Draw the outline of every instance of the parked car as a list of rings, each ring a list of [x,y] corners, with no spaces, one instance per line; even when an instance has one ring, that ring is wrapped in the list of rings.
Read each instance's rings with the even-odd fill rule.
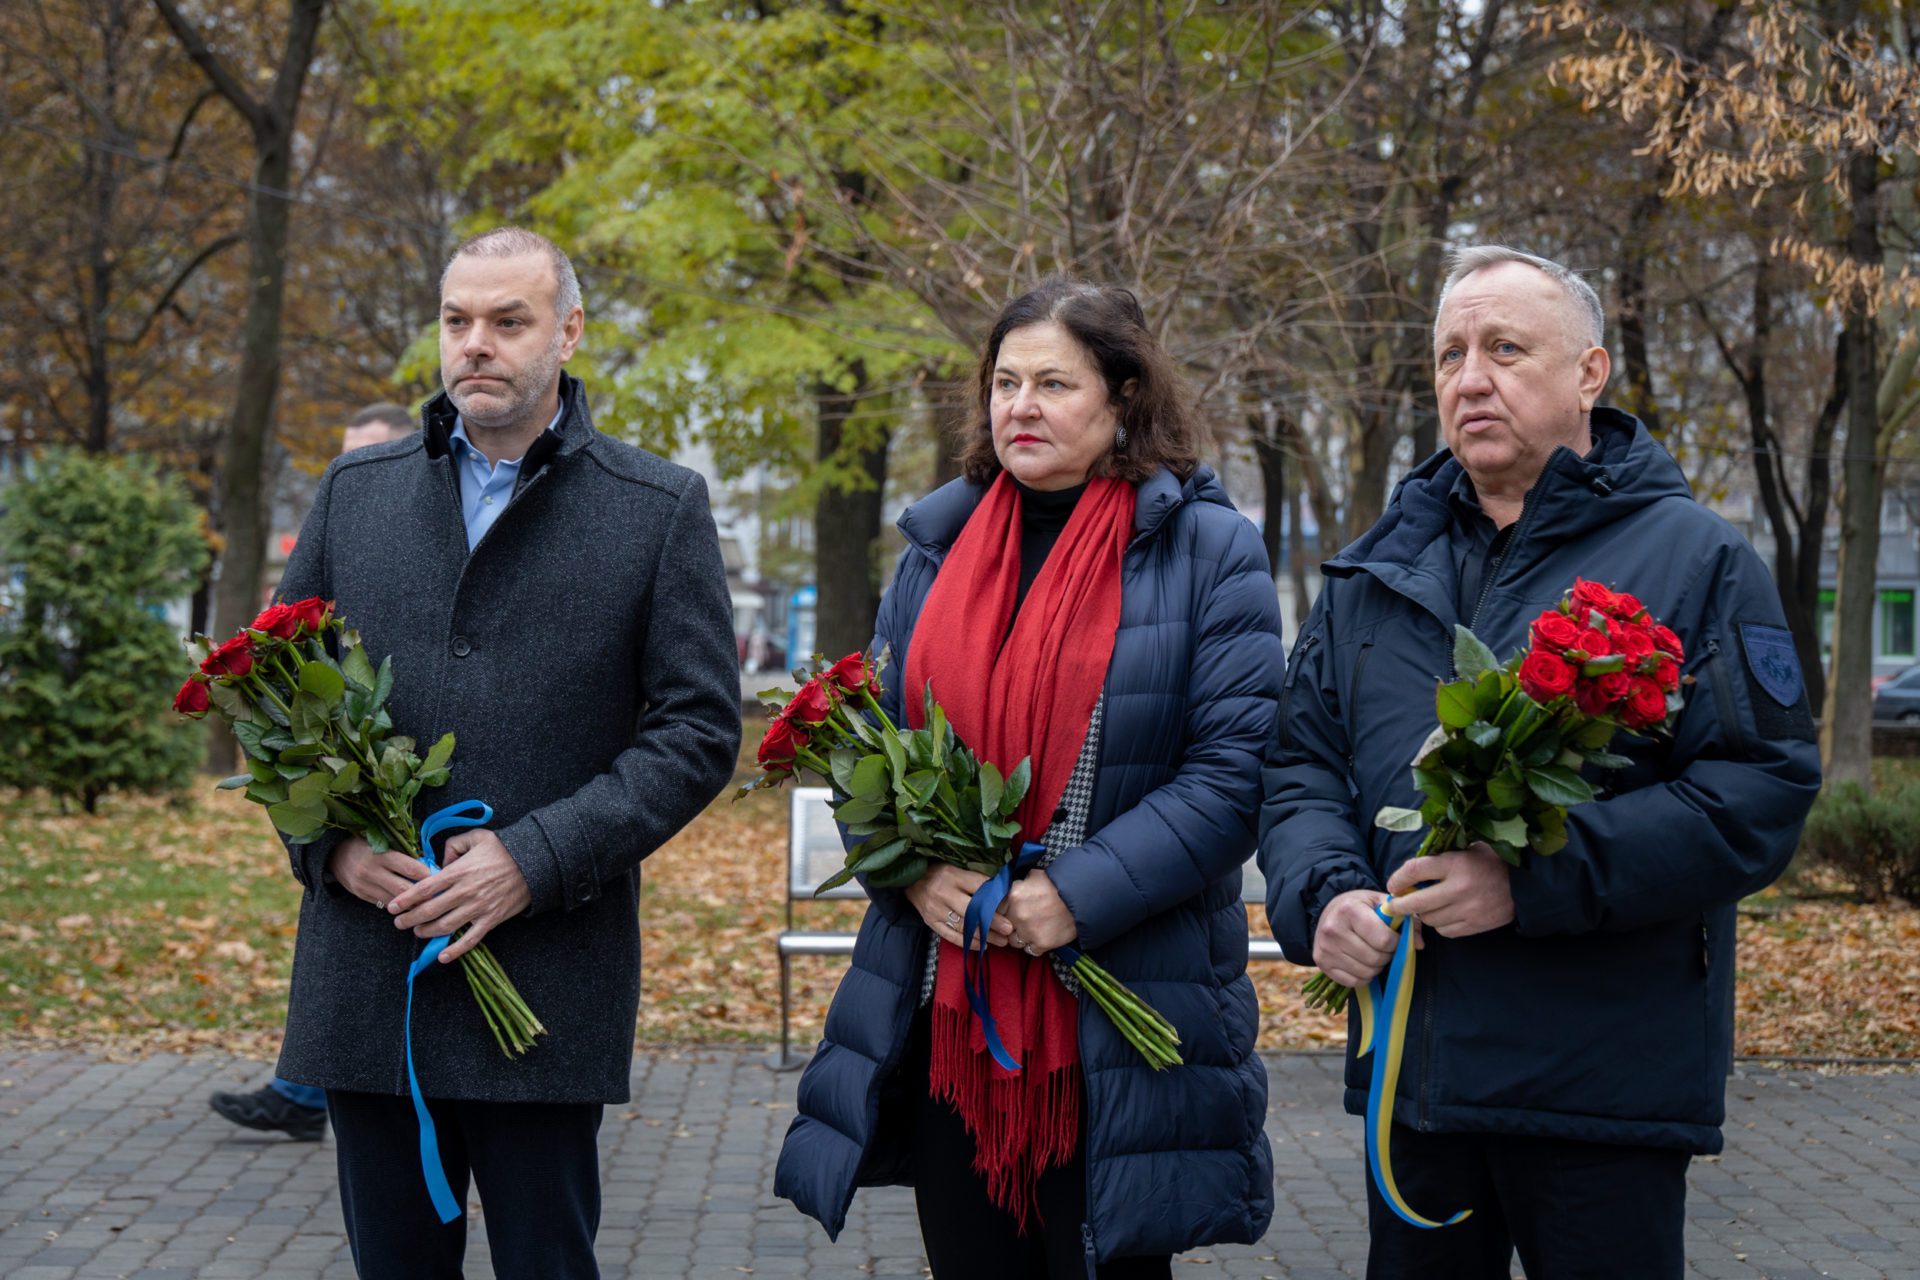
[[[1872,719],[1877,722],[1895,722],[1909,724],[1920,724],[1920,664],[1915,664],[1894,676],[1878,689],[1873,702]]]

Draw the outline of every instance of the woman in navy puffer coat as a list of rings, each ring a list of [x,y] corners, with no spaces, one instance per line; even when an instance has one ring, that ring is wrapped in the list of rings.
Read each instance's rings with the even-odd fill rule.
[[[1084,1089],[1084,1128],[1075,1168],[1085,1170],[1083,1222],[1046,1221],[1046,1233],[1071,1232],[1086,1276],[1140,1272],[1097,1264],[1149,1255],[1163,1256],[1206,1244],[1256,1242],[1270,1223],[1273,1189],[1271,1155],[1263,1129],[1268,1091],[1264,1065],[1254,1052],[1258,1007],[1246,969],[1248,929],[1241,897],[1241,866],[1254,847],[1260,763],[1274,717],[1284,663],[1271,570],[1254,526],[1234,510],[1211,470],[1189,464],[1185,479],[1162,466],[1134,485],[1131,533],[1120,562],[1120,617],[1093,734],[1079,767],[1094,766],[1082,842],[1059,850],[1045,870],[1078,931],[1078,945],[1179,1028],[1184,1065],[1155,1072],[1089,1000],[1076,1013]],[[930,926],[901,891],[876,889],[816,1054],[799,1083],[798,1111],[778,1161],[775,1190],[838,1236],[857,1186],[914,1184],[912,1107],[928,1093],[925,1061],[908,1051],[927,971]],[[883,708],[899,723],[903,680],[921,610],[948,554],[988,487],[962,478],[907,509],[898,523],[908,543],[880,607],[874,648],[893,651]],[[1122,292],[1059,282],[1008,306],[1015,319],[1037,306],[1079,338],[1071,313],[1073,298],[1118,299],[1138,318],[1138,304]],[[1136,384],[1084,336],[1079,346],[1123,407]],[[996,359],[1010,327],[1005,312],[982,363],[982,387],[998,395]],[[993,429],[983,413],[972,458]]]

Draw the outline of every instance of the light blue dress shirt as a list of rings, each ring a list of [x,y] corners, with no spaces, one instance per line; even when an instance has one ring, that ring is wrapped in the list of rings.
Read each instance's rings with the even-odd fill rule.
[[[457,416],[450,438],[451,451],[459,483],[465,528],[470,552],[475,547],[512,498],[525,457],[493,463],[472,443],[465,430],[464,419]],[[564,412],[564,404],[546,430],[556,430]]]

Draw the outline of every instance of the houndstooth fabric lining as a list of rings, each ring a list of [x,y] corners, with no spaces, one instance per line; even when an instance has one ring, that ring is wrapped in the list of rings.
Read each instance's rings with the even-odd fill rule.
[[[1105,697],[1103,692],[1089,719],[1087,735],[1051,823],[1041,839],[1047,850],[1039,865],[1044,867],[1050,864],[1060,851],[1083,843],[1094,789]],[[919,1003],[924,1008],[932,999],[936,978],[940,939],[937,935],[930,938]],[[1056,975],[1069,992],[1077,998],[1081,992],[1080,984],[1068,965],[1055,955],[1049,957]]]

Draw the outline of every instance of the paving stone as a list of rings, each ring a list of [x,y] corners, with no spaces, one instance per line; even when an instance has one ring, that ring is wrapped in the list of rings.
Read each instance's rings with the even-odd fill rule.
[[[0,1076],[13,1080],[0,1113],[0,1274],[14,1280],[126,1275],[144,1280],[226,1280],[263,1275],[290,1280],[352,1280],[335,1187],[332,1143],[294,1143],[232,1129],[204,1107],[207,1092],[256,1084],[260,1068],[224,1057],[159,1055],[137,1064],[96,1063],[78,1053],[0,1053]],[[924,1277],[911,1193],[896,1187],[860,1191],[838,1244],[772,1194],[772,1166],[792,1114],[796,1076],[767,1073],[758,1050],[696,1050],[645,1052],[635,1059],[632,1105],[609,1114],[602,1131],[603,1227],[597,1249],[604,1277],[736,1280],[745,1267],[766,1276]],[[1767,1072],[1742,1067],[1730,1082],[1726,1153],[1692,1164],[1688,1234],[1691,1273],[1716,1280],[1887,1277],[1920,1280],[1920,1077]],[[1320,1280],[1363,1274],[1366,1242],[1360,1122],[1341,1113],[1339,1062],[1309,1055],[1272,1057],[1268,1131],[1276,1153],[1275,1221],[1258,1246],[1228,1246],[1182,1254],[1175,1275]],[[475,1198],[466,1272],[475,1280],[492,1280],[483,1215]]]

